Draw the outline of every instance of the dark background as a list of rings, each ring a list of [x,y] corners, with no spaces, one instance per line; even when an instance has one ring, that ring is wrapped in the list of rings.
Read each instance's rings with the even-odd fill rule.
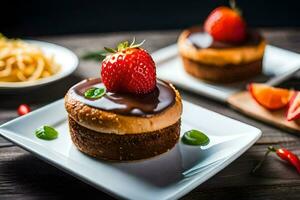
[[[0,5],[1,9],[0,14],[0,19],[1,32],[8,36],[12,36],[16,37],[23,36],[33,36],[67,34],[90,33],[145,30],[170,29],[183,28],[195,24],[201,24],[212,9],[220,5],[228,5],[228,0],[183,0],[179,1],[163,0],[143,0],[121,1],[117,0],[112,1],[78,0],[2,0]],[[250,26],[259,27],[300,27],[300,1],[294,0],[237,0],[238,5],[243,11],[244,16]]]

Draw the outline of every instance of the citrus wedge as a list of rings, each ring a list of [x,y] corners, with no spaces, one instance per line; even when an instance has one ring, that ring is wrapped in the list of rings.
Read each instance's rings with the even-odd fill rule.
[[[268,109],[273,110],[279,109],[284,107],[288,104],[291,97],[294,92],[291,90],[284,89],[272,87],[265,84],[253,83],[252,83],[248,85],[248,89],[252,96],[259,104]]]

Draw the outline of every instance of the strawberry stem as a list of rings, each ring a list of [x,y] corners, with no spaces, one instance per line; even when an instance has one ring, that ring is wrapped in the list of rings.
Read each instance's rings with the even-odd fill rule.
[[[130,45],[131,46],[133,46],[135,42],[135,37],[133,37],[133,39]]]
[[[229,4],[231,8],[237,12],[240,16],[242,16],[242,12],[240,8],[238,7],[237,6],[236,1],[234,0],[229,0]]]
[[[229,0],[229,4],[232,9],[236,9],[236,1],[234,0]]]
[[[144,39],[143,41],[137,44],[132,43],[129,48],[137,48],[143,45],[145,41]]]
[[[135,44],[135,41],[136,43],[135,36],[130,44],[128,43],[130,42],[126,41],[120,42],[117,46],[117,48],[116,49],[107,47],[104,47],[104,50],[92,52],[89,52],[83,55],[82,58],[86,60],[92,60],[101,61],[105,59],[107,55],[119,52],[120,51],[125,50],[129,48],[138,48],[143,45],[143,44],[145,41],[144,39],[141,43]],[[0,39],[2,36],[0,32],[0,34]]]
[[[115,53],[120,51],[125,50],[129,48],[138,48],[143,45],[143,44],[145,41],[144,39],[141,43],[135,44],[135,38],[134,36],[133,40],[129,46],[129,42],[127,41],[120,42],[117,46],[117,48],[116,49],[105,47],[104,48],[107,52],[111,53]]]
[[[129,45],[128,41],[124,41],[124,42],[119,43],[117,47],[117,50],[120,51],[121,51],[129,47]]]

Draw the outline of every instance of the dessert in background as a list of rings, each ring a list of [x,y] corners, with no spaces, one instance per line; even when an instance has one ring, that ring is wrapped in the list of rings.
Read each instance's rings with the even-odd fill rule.
[[[138,44],[123,42],[118,45],[117,49],[106,48],[108,53],[102,63],[101,78],[94,78],[85,80],[72,87],[65,96],[65,106],[68,113],[69,125],[71,136],[73,142],[79,150],[91,156],[101,159],[119,161],[125,161],[143,159],[155,156],[168,151],[174,147],[178,140],[180,135],[180,121],[182,110],[182,104],[180,95],[173,85],[156,79],[156,67],[154,62],[150,55]]]
[[[223,6],[217,8],[210,13],[204,24],[204,27],[197,26],[184,30],[179,37],[178,42],[179,50],[186,72],[197,78],[208,81],[222,83],[227,83],[244,80],[262,73],[262,62],[266,44],[265,40],[259,32],[248,28],[245,21],[238,10],[235,7],[233,8]]]
[[[60,70],[60,66],[56,63],[53,56],[49,56],[44,53],[40,48],[34,45],[28,43],[19,39],[8,39],[0,34],[0,82],[17,82],[32,81],[43,78],[51,76],[55,74]]]

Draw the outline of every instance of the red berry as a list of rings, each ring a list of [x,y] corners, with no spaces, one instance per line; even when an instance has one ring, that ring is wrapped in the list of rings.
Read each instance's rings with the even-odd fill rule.
[[[156,71],[155,64],[151,56],[143,49],[137,47],[131,48],[130,46],[117,52],[107,56],[102,63],[102,69],[101,74],[102,80],[108,91],[113,92],[131,93],[138,94],[145,94],[151,92],[155,88],[156,84]]]
[[[241,16],[236,10],[227,7],[221,6],[223,7],[219,7],[212,11],[206,20],[204,24],[204,28],[206,32],[208,32],[215,40],[225,42],[236,42],[234,43],[242,42],[246,37],[246,24],[244,20]]]
[[[19,116],[20,116],[24,115],[30,112],[31,111],[29,106],[26,104],[22,104],[18,107],[18,111],[17,109]]]
[[[298,91],[296,92],[295,92],[289,102],[289,104],[286,117],[288,121],[297,120],[300,118],[300,92]]]

